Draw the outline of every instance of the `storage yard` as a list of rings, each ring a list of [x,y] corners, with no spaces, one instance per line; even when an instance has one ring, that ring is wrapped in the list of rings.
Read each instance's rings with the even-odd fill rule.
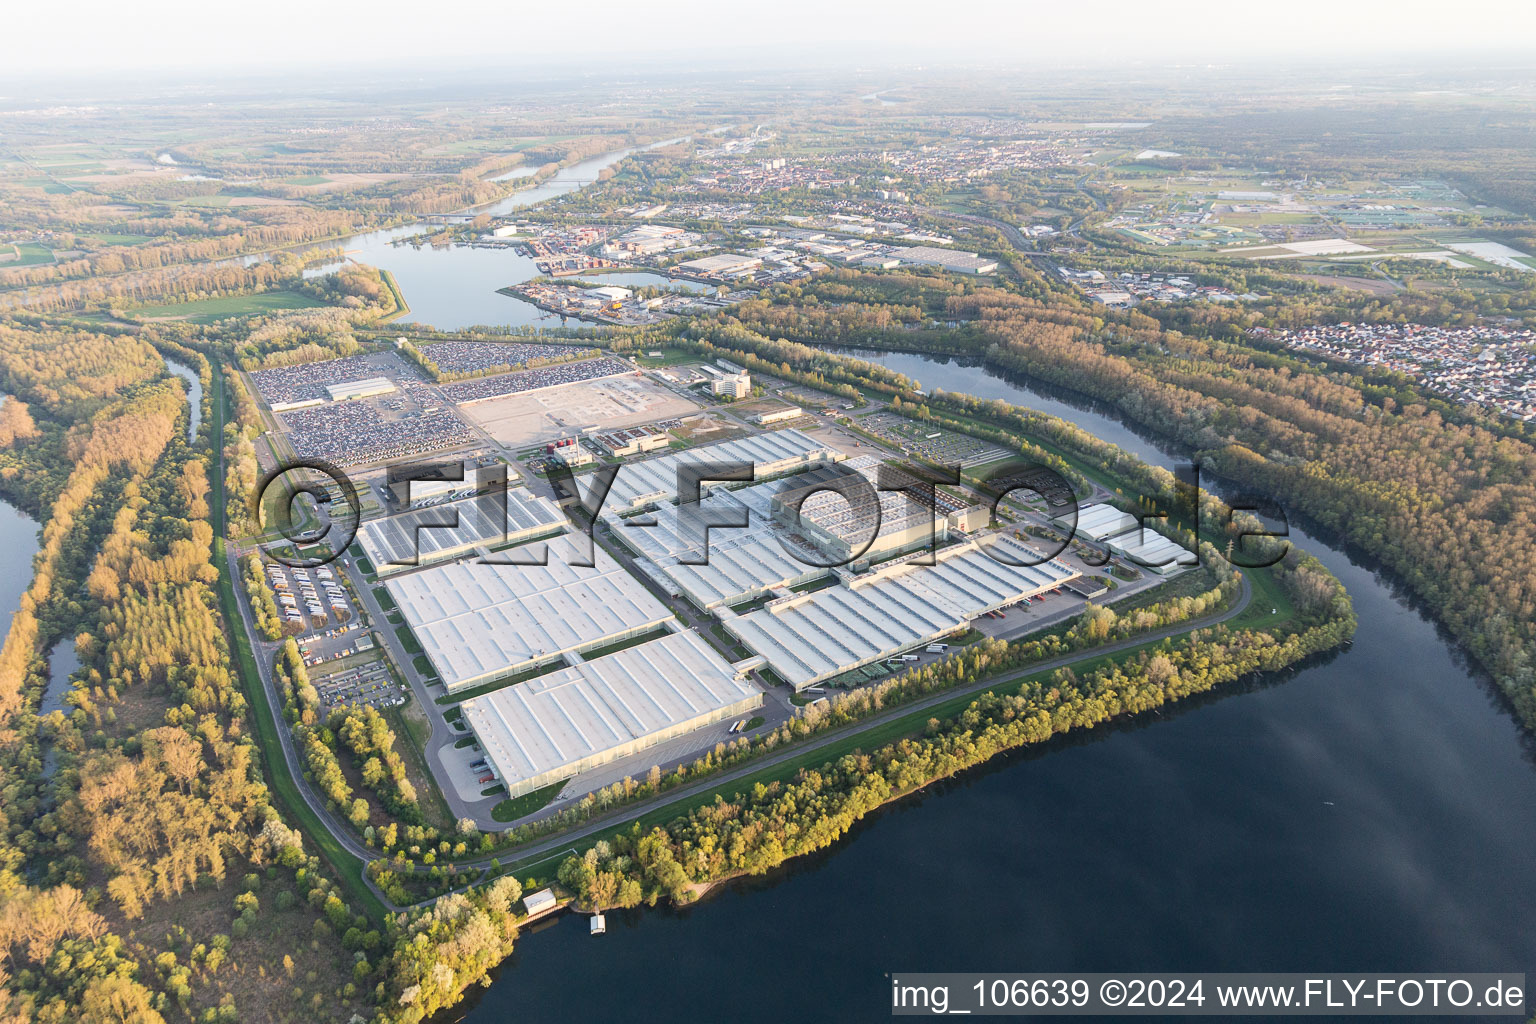
[[[628,374],[569,384],[526,393],[479,400],[463,408],[463,414],[503,445],[513,449],[591,428],[611,430],[693,412],[699,405],[624,367]]]
[[[463,702],[463,715],[512,798],[716,722],[745,713],[762,704],[764,694],[693,632],[680,632]]]

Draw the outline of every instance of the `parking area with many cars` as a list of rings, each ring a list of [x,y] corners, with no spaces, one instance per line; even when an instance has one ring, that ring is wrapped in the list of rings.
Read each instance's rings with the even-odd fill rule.
[[[405,701],[405,688],[397,682],[386,660],[380,655],[364,661],[351,663],[338,671],[318,675],[312,674],[311,679],[327,712],[339,707],[364,704],[379,708],[402,705]]]

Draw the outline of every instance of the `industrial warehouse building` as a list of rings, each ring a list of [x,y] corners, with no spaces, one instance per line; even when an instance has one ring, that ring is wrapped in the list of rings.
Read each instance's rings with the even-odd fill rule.
[[[677,468],[687,464],[748,461],[755,465],[758,479],[779,475],[797,469],[840,459],[841,454],[797,429],[787,429],[694,448],[624,465],[618,472],[603,508],[603,515],[616,516],[653,504],[677,501]]]
[[[1101,503],[1082,507],[1077,514],[1075,534],[1098,543],[1137,527],[1140,521],[1137,516],[1122,511],[1110,505]],[[1069,514],[1054,517],[1053,522],[1064,529],[1072,528],[1072,518]]]
[[[997,536],[985,546],[976,540],[938,552],[935,566],[916,564],[926,552],[887,564],[838,586],[776,600],[746,615],[724,618],[723,627],[767,660],[773,671],[797,690],[938,639],[967,627],[973,619],[1054,589],[1082,574],[1011,537]],[[1009,562],[1039,562],[1033,565],[1014,565]]]
[[[375,377],[361,380],[325,385],[325,389],[332,401],[345,401],[391,393],[397,391],[397,386],[390,379],[383,377]]]
[[[464,561],[397,575],[385,584],[450,692],[526,670],[572,653],[612,643],[648,631],[673,619],[672,613],[600,547],[592,546],[592,568],[572,564],[587,557],[586,541],[563,533],[541,546],[547,553],[547,565],[506,565]]]
[[[852,470],[863,476],[878,499],[879,512],[851,503],[843,493],[826,489],[829,482],[846,475],[830,468],[815,469],[781,485],[773,496],[770,509],[774,521],[804,537],[819,553],[818,562],[842,565],[857,559],[873,561],[931,543],[945,543],[953,533],[985,527],[991,517],[987,507],[966,503],[936,488],[934,506],[919,506],[912,491],[879,490],[881,462],[867,454],[844,461],[838,470]],[[893,486],[919,483],[918,478],[893,466],[886,466],[886,484]]]
[[[641,559],[649,575],[674,595],[685,597],[702,610],[711,611],[749,601],[776,589],[792,587],[814,580],[828,573],[813,557],[797,558],[781,545],[782,533],[767,527],[768,492],[780,484],[770,482],[734,491],[715,490],[701,502],[701,511],[708,515],[725,514],[737,521],[748,520],[748,528],[713,526],[708,533],[707,553],[702,538],[686,536],[678,521],[678,506],[662,505],[649,517],[655,521],[654,526],[633,526],[633,520],[619,520],[612,533]]]
[[[459,557],[481,547],[492,548],[563,532],[569,522],[563,512],[548,499],[520,487],[508,487],[505,493],[505,516],[497,516],[494,511],[495,497],[489,494],[411,511],[367,522],[358,530],[358,540],[380,577],[419,565]],[[442,524],[452,522],[456,514],[458,526],[451,528]]]
[[[1160,575],[1168,575],[1185,566],[1195,564],[1196,556],[1179,544],[1147,527],[1142,527],[1112,538],[1106,543],[1110,551]]]
[[[762,704],[763,693],[692,631],[683,631],[463,702],[463,716],[513,798],[711,724],[751,711]]]

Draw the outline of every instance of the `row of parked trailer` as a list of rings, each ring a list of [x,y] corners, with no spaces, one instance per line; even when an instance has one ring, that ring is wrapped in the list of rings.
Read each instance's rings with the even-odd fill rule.
[[[332,612],[349,610],[344,590],[330,569],[322,566],[311,571],[303,568],[286,568],[274,563],[267,566],[269,582],[288,622],[298,624],[304,623],[304,613],[300,609],[300,600],[310,617],[323,618],[327,617],[326,606],[321,603],[320,589],[324,589],[326,600]]]
[[[470,765],[470,770],[477,775],[477,782],[482,785],[489,784],[498,778],[496,771],[490,764],[487,758],[482,757]]]

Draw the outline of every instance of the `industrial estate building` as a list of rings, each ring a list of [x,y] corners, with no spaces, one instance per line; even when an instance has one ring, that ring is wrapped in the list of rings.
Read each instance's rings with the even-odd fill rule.
[[[559,533],[569,524],[563,512],[550,500],[520,487],[508,487],[505,493],[505,513],[498,516],[496,495],[489,494],[410,511],[364,523],[358,531],[358,541],[380,577],[419,565],[458,557],[480,548],[491,549]]]
[[[748,522],[747,528],[715,526],[708,531],[707,556],[703,537],[690,536],[679,522],[679,509],[673,505],[660,506],[651,516],[654,526],[633,526],[633,520],[617,520],[613,534],[639,557],[638,565],[672,595],[685,597],[701,610],[711,611],[749,601],[776,590],[797,586],[825,575],[829,571],[809,558],[796,557],[786,546],[783,532],[766,527],[769,492],[779,485],[771,482],[733,491],[716,490],[701,501],[700,510],[707,515]]]
[[[1078,509],[1076,517],[1075,534],[1097,542],[1102,542],[1134,528],[1140,524],[1137,517],[1107,504],[1095,504]],[[1053,522],[1063,528],[1073,528],[1073,520],[1070,514],[1053,517]]]
[[[384,377],[375,377],[361,380],[325,385],[325,389],[332,401],[345,401],[391,393],[398,390],[394,382]]]
[[[882,482],[891,488],[920,484],[918,478],[895,467],[887,466],[882,480],[880,460],[866,455],[844,461],[835,472],[831,468],[810,471],[776,492],[770,506],[775,521],[801,535],[827,557],[817,560],[843,565],[855,560],[876,560],[918,547],[947,541],[952,534],[986,526],[991,515],[984,506],[965,503],[935,487],[933,505],[919,504],[913,491],[878,488]],[[828,489],[829,483],[845,476],[848,469],[859,473],[875,493],[879,507],[858,505],[841,493]]]
[[[765,659],[775,673],[797,691],[964,629],[977,617],[1051,591],[1082,574],[1014,539],[1002,535],[985,545],[972,541],[937,552],[935,566],[917,564],[926,552],[888,563],[840,585],[775,600],[745,615],[723,617],[724,628]]]
[[[1129,559],[1157,574],[1168,575],[1187,565],[1195,565],[1195,556],[1181,545],[1147,527],[1143,526],[1108,540],[1107,546],[1113,553]]]
[[[755,464],[758,480],[790,471],[840,459],[841,454],[799,430],[787,429],[694,448],[624,465],[617,474],[604,506],[604,516],[616,516],[654,504],[677,501],[677,471],[679,466],[702,463],[749,462]]]
[[[676,633],[463,702],[463,715],[506,787],[508,797],[516,797],[711,724],[751,711],[763,703],[762,692],[691,630]]]
[[[1140,517],[1105,504],[1093,504],[1078,510],[1075,529],[1077,535],[1105,545],[1112,553],[1131,560],[1155,573],[1167,575],[1184,566],[1194,564],[1196,557],[1183,546],[1143,525]],[[1073,527],[1071,515],[1054,516],[1053,522],[1064,529]]]
[[[399,575],[387,581],[387,587],[450,692],[530,669],[558,658],[641,634],[673,619],[672,613],[609,555],[595,544],[591,551],[592,568],[573,564],[588,558],[585,541],[564,533],[541,546],[547,555],[547,565],[503,565],[464,561]]]

